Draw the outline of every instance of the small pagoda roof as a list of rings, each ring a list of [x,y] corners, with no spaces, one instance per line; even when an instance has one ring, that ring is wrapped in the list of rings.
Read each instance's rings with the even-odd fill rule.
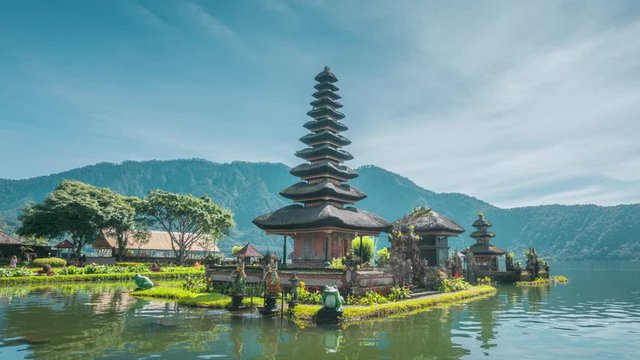
[[[320,90],[311,95],[316,99],[327,98],[334,100],[337,100],[342,98],[340,95],[330,90]]]
[[[23,244],[18,238],[8,234],[1,231],[0,232],[0,245],[23,245]]]
[[[345,161],[353,159],[353,156],[348,152],[344,150],[335,148],[326,144],[318,146],[311,148],[306,148],[295,153],[296,156],[306,160],[318,159],[327,158],[331,158],[336,159],[340,161]]]
[[[420,235],[423,235],[431,233],[442,233],[456,235],[464,232],[466,230],[454,221],[430,209],[419,208],[395,221],[394,225],[400,227],[401,231],[405,232],[409,230],[409,227],[413,226],[414,232]]]
[[[232,254],[232,256],[237,257],[261,257],[263,256],[254,246],[249,243],[246,244],[246,245]]]
[[[476,219],[472,225],[474,227],[483,227],[481,226],[491,227],[492,225],[490,222],[485,219],[484,215],[480,214],[477,220]]]
[[[322,107],[315,108],[306,113],[307,115],[316,119],[327,117],[336,120],[340,120],[345,118],[344,114],[328,106],[324,106]]]
[[[343,208],[338,208],[328,202],[326,202],[318,206],[308,207],[304,207],[298,204],[293,204],[253,219],[253,223],[260,228],[267,231],[301,229],[310,230],[331,227],[353,231],[372,232],[377,233],[387,231],[390,225],[387,221],[380,217],[369,212],[351,207]]]
[[[506,253],[505,251],[498,247],[491,244],[487,244],[477,243],[462,251],[462,253],[466,255],[470,252],[476,255],[502,255]]]
[[[474,238],[474,239],[491,238],[495,237],[496,235],[495,233],[487,231],[475,231],[470,234],[470,237]]]
[[[73,248],[73,244],[68,240],[66,239],[54,246],[52,247],[60,249],[67,248]]]
[[[332,143],[341,146],[345,146],[351,144],[351,141],[345,137],[339,134],[334,133],[328,130],[323,130],[316,133],[310,133],[300,138],[299,140],[307,145],[323,143]]]
[[[322,118],[306,122],[303,126],[311,131],[318,131],[324,129],[330,129],[336,132],[344,131],[349,130],[347,126],[333,119],[326,117],[328,118]]]
[[[332,99],[327,97],[324,97],[310,102],[310,105],[314,107],[314,108],[325,107],[325,106],[331,108],[336,109],[341,108],[344,106],[342,104]]]
[[[281,191],[280,194],[284,197],[295,200],[302,200],[321,199],[324,197],[330,197],[349,203],[364,199],[368,196],[356,188],[345,183],[337,185],[328,180],[325,180],[312,184],[305,182],[299,182]]]
[[[355,178],[359,175],[354,170],[347,166],[343,165],[339,165],[329,161],[323,161],[315,164],[303,163],[291,169],[290,173],[295,176],[303,178],[311,178],[315,175],[324,174],[329,174],[339,178],[350,179]]]
[[[337,77],[335,75],[328,66],[325,66],[323,70],[318,74],[316,75],[314,79],[318,82],[323,83],[327,82],[329,83],[333,83],[338,81]]]
[[[319,83],[314,86],[315,89],[319,91],[323,91],[327,90],[332,91],[339,91],[339,88],[333,84],[332,83],[324,82],[323,83]]]

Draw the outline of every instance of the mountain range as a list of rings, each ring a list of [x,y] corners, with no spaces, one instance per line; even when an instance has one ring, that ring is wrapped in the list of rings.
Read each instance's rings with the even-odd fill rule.
[[[504,249],[513,251],[522,258],[523,250],[532,245],[546,258],[554,260],[603,259],[640,259],[640,204],[611,206],[583,205],[548,205],[502,209],[473,197],[458,193],[436,193],[420,187],[407,178],[375,166],[363,166],[356,169],[360,176],[349,182],[368,194],[368,198],[357,203],[357,207],[373,212],[392,222],[419,206],[426,206],[454,220],[468,231],[449,241],[452,248],[463,249],[475,242],[468,235],[473,231],[471,224],[480,211],[494,224],[492,229],[497,235],[493,242]],[[291,203],[277,193],[299,180],[289,174],[290,167],[279,163],[232,162],[222,164],[200,159],[158,161],[126,161],[122,163],[101,163],[50,175],[21,180],[0,179],[0,216],[11,230],[17,227],[17,216],[26,203],[42,201],[63,179],[79,180],[100,187],[106,187],[126,195],[142,197],[154,189],[197,195],[207,195],[234,212],[237,227],[219,244],[223,251],[234,245],[250,242],[261,248],[281,249],[282,237],[265,235],[250,222],[255,217]],[[381,236],[380,247],[388,244],[385,236]]]

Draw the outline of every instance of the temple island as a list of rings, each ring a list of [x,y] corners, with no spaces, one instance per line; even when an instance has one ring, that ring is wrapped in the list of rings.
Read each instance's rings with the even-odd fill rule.
[[[263,256],[258,265],[252,265],[242,258],[242,250],[233,254],[238,257],[237,265],[224,264],[219,260],[208,263],[206,275],[211,281],[229,288],[236,305],[240,306],[252,283],[264,289],[265,303],[275,303],[275,298],[283,288],[292,298],[288,305],[295,308],[300,291],[307,296],[309,289],[325,288],[321,301],[319,292],[317,301],[326,305],[325,296],[336,310],[343,305],[338,299],[357,299],[372,291],[381,296],[412,298],[416,300],[443,292],[470,288],[470,283],[487,283],[495,281],[506,283],[548,276],[548,267],[537,257],[527,255],[527,263],[525,268],[513,263],[513,255],[489,243],[495,234],[487,230],[492,226],[482,213],[472,225],[476,230],[469,235],[477,242],[460,252],[449,247],[449,238],[458,236],[466,230],[454,220],[427,207],[417,208],[393,222],[356,207],[356,203],[368,195],[348,183],[359,175],[344,163],[354,158],[345,148],[352,142],[341,133],[349,129],[343,122],[346,116],[342,113],[337,77],[327,66],[315,78],[316,83],[310,104],[312,108],[307,114],[311,119],[302,125],[310,132],[299,139],[307,147],[296,152],[296,156],[304,161],[289,171],[301,180],[282,190],[279,195],[292,201],[292,204],[255,218],[252,222],[267,234],[282,237],[281,259],[269,253]],[[362,253],[364,240],[388,234],[391,246],[378,256]],[[294,243],[293,249],[286,249],[289,238]],[[354,251],[356,243],[361,251]]]

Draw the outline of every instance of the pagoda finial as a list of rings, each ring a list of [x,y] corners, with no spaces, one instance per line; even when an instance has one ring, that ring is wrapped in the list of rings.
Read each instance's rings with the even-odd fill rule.
[[[329,66],[325,66],[324,69],[324,71],[331,71],[330,67]]]

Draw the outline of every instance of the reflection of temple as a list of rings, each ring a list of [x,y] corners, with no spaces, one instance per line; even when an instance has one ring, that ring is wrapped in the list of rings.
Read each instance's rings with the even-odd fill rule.
[[[353,158],[351,154],[341,148],[351,142],[339,133],[348,129],[340,120],[345,116],[337,110],[343,106],[336,100],[342,98],[335,92],[339,89],[333,84],[338,81],[328,66],[314,78],[317,82],[313,96],[315,100],[311,102],[313,109],[306,114],[314,119],[303,125],[312,132],[299,139],[308,146],[295,154],[307,162],[293,168],[290,173],[303,180],[279,192],[282,196],[290,199],[297,203],[258,217],[252,221],[268,234],[277,234],[285,236],[283,262],[286,263],[286,236],[293,237],[295,246],[293,264],[297,266],[322,266],[332,259],[343,257],[351,247],[351,242],[356,236],[369,235],[376,236],[389,227],[388,222],[378,216],[350,206],[367,195],[346,183],[357,176],[356,172],[342,163]]]
[[[450,219],[428,208],[418,208],[410,213],[395,221],[394,225],[399,228],[401,232],[406,232],[413,226],[414,233],[419,236],[420,240],[418,246],[421,258],[427,260],[427,265],[437,267],[445,267],[448,259],[448,237],[452,236],[456,236],[465,231],[462,227]]]
[[[496,234],[487,230],[493,225],[484,218],[484,214],[479,214],[479,218],[472,225],[477,229],[470,236],[476,240],[476,244],[474,244],[461,252],[466,256],[471,253],[473,257],[476,269],[480,271],[505,271],[505,251],[491,244],[490,241]]]

